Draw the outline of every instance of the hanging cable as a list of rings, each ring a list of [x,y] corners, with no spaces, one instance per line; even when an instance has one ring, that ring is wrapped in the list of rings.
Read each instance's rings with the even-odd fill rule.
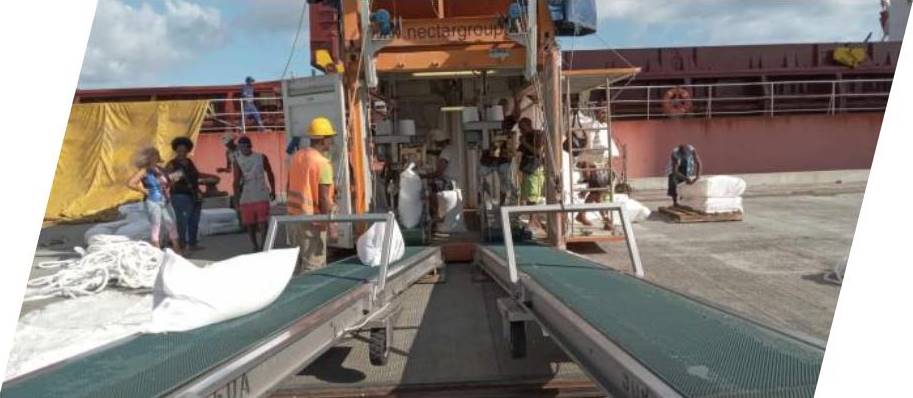
[[[291,48],[290,53],[282,73],[279,80],[285,79],[289,68],[295,53],[300,34],[303,26],[304,19],[307,13],[307,2],[302,2],[302,8],[299,19],[298,24]]]

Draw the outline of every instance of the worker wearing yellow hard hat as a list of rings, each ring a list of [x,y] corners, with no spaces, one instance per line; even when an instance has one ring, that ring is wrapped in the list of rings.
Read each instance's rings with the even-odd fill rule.
[[[317,117],[311,121],[309,128],[308,134],[311,138],[318,137],[331,137],[336,135],[334,128],[331,121],[325,117]]]
[[[332,146],[336,131],[331,121],[325,117],[317,117],[312,120],[305,135],[310,139],[310,146],[296,152],[292,157],[289,169],[289,180],[287,210],[289,215],[303,215],[328,214],[332,212],[334,205],[334,186],[333,163],[327,156]],[[334,225],[304,224],[290,224],[289,232],[299,249],[299,259],[296,273],[322,268],[326,265],[326,248],[328,233],[334,238],[335,232]]]

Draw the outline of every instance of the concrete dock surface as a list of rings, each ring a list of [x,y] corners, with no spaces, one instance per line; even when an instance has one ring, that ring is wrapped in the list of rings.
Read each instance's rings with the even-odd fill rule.
[[[648,281],[775,327],[827,341],[840,287],[823,279],[849,252],[865,186],[851,185],[836,189],[830,185],[817,190],[814,186],[766,192],[756,191],[744,198],[745,214],[741,222],[675,224],[655,212],[647,221],[633,225]],[[596,391],[586,387],[587,376],[532,324],[528,325],[528,358],[512,359],[500,329],[500,319],[495,300],[505,293],[469,263],[447,264],[445,283],[415,285],[398,298],[405,310],[396,325],[389,362],[383,367],[370,366],[366,335],[350,338],[283,383],[276,396],[408,396],[414,386],[445,386],[523,385],[540,392],[552,385],[572,385],[585,395]],[[71,246],[80,245],[86,225],[65,225],[43,229],[35,262],[72,256]],[[195,262],[206,263],[245,253],[251,248],[245,234],[206,237],[201,243],[206,249],[190,255]],[[620,271],[631,272],[624,242],[571,246],[576,252]],[[656,192],[633,195],[653,210],[669,204]],[[23,313],[39,308],[48,302],[26,303]],[[33,269],[32,277],[47,271]]]

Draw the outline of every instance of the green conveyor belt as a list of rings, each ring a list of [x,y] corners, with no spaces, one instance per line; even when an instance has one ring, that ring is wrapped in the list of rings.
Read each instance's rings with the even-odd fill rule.
[[[285,290],[275,302],[261,311],[239,318],[187,332],[147,335],[141,335],[127,342],[69,363],[53,371],[10,385],[4,384],[0,396],[6,398],[80,397],[91,398],[114,397],[156,397],[167,393],[174,388],[188,382],[222,362],[253,347],[263,340],[294,323],[299,318],[316,310],[325,304],[351,291],[377,275],[378,268],[364,266],[354,257],[330,264],[324,269],[293,278]],[[422,251],[423,247],[407,247],[404,261]]]
[[[785,335],[762,327],[672,292],[555,249],[536,245],[519,245],[516,249],[518,267],[554,296],[684,396],[695,397],[813,397],[824,352]],[[489,246],[491,250],[506,259],[503,246]]]

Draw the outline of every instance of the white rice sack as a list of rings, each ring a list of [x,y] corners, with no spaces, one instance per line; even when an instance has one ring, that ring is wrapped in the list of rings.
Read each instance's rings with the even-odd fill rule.
[[[631,199],[627,194],[614,194],[614,202],[622,204],[622,211],[624,214],[626,219],[631,223],[638,223],[646,221],[652,213],[650,209],[635,199]],[[587,219],[592,222],[602,222],[597,212],[589,212],[587,215]],[[613,212],[613,216],[612,221],[615,226],[621,226],[621,219],[617,216],[617,212]]]
[[[437,205],[438,217],[444,219],[438,226],[438,231],[446,233],[456,233],[465,232],[466,228],[463,219],[463,203],[462,190],[455,190],[439,192],[437,195]]]
[[[683,198],[679,200],[679,204],[701,212],[709,214],[739,212],[743,212],[742,197],[724,198]]]
[[[93,237],[100,235],[115,235],[116,230],[128,224],[130,222],[127,220],[119,220],[115,221],[106,223],[101,223],[94,226],[87,230],[84,234],[84,242],[89,243]]]
[[[652,212],[649,208],[636,200],[632,199],[626,199],[623,203],[623,211],[626,218],[632,223],[639,223],[647,220]]]
[[[114,235],[118,235],[126,237],[132,240],[150,241],[151,225],[145,215],[142,218],[138,218],[134,220],[128,220],[128,223],[119,227],[115,230]]]
[[[415,164],[410,164],[405,171],[400,174],[399,189],[398,214],[400,222],[408,229],[417,227],[421,221],[423,208],[421,193],[422,189],[422,180],[414,170]]]
[[[201,213],[200,220],[198,227],[198,237],[209,236],[221,234],[226,234],[240,232],[242,229],[236,212],[232,209],[203,209]]]
[[[233,222],[221,223],[212,223],[200,224],[198,230],[198,237],[209,236],[224,234],[230,234],[243,231],[238,221]]]
[[[147,329],[146,333],[176,332],[190,330],[246,315],[261,310],[275,301],[288,284],[298,257],[298,247],[243,255],[212,264],[204,268],[198,267],[172,251],[167,250],[153,290],[152,320]]]
[[[730,198],[739,197],[743,195],[746,189],[746,183],[742,178],[731,176],[710,176],[701,178],[693,184],[682,183],[677,186],[679,199],[686,198]]]
[[[118,212],[123,216],[127,216],[134,213],[145,213],[145,206],[143,202],[135,202],[131,203],[125,204],[118,207]]]
[[[202,209],[200,217],[200,223],[223,224],[234,223],[238,223],[238,214],[234,209],[226,208],[221,208],[217,209]]]
[[[382,265],[382,253],[383,243],[386,226],[386,222],[376,222],[363,234],[358,239],[356,243],[357,254],[361,262],[365,265],[374,267]],[[401,232],[398,223],[393,223],[393,231],[390,244],[389,265],[399,260],[405,255],[405,243]]]

